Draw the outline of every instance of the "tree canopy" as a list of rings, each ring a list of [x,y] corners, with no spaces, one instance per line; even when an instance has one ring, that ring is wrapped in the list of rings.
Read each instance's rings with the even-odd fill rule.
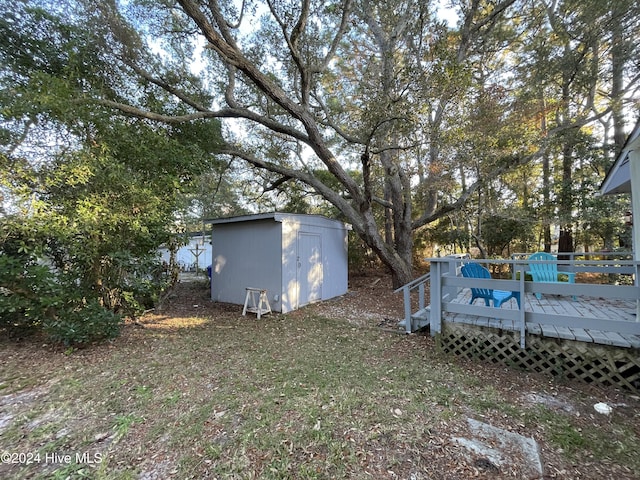
[[[580,232],[597,228],[594,212],[615,212],[617,201],[593,199],[593,193],[624,136],[626,118],[637,116],[637,90],[640,77],[639,46],[633,40],[640,18],[637,1],[455,0],[446,4],[457,17],[455,24],[442,20],[443,2],[410,0],[231,1],[167,0],[152,3],[146,0],[91,2],[84,0],[51,3],[33,0],[3,13],[3,83],[15,82],[23,97],[7,92],[3,102],[15,109],[4,135],[20,138],[23,127],[54,113],[74,116],[83,110],[106,119],[124,116],[167,134],[190,129],[190,141],[207,152],[207,138],[225,139],[215,146],[213,185],[256,185],[264,195],[277,192],[291,193],[289,207],[309,205],[309,195],[328,203],[392,272],[397,285],[412,279],[414,239],[454,226],[454,239],[471,238],[486,255],[517,239],[524,248],[540,239],[550,249],[552,225],[560,225],[560,249],[573,249],[576,241],[588,241]],[[608,229],[603,242],[610,243],[615,230]],[[21,102],[38,91],[38,102]],[[208,136],[220,124],[220,135]]]
[[[176,231],[176,213],[193,192],[202,173],[212,173],[223,167],[213,154],[223,139],[218,121],[164,125],[121,115],[85,99],[90,94],[115,95],[110,85],[135,86],[96,49],[86,29],[38,6],[24,2],[11,7],[3,5],[0,50],[2,62],[2,149],[0,153],[0,187],[4,197],[0,228],[0,327],[13,331],[44,330],[51,338],[71,345],[117,334],[121,315],[134,317],[152,305],[170,279],[155,261],[159,245],[171,243]],[[153,96],[148,100],[155,108],[173,111],[177,107],[166,97]]]

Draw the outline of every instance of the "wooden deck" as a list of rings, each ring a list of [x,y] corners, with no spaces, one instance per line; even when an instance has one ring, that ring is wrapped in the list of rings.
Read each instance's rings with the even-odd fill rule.
[[[442,351],[477,361],[485,360],[554,376],[579,379],[585,382],[616,386],[640,393],[640,323],[637,318],[640,301],[640,260],[604,260],[574,261],[563,265],[565,271],[620,276],[627,284],[610,284],[551,282],[533,282],[526,277],[527,265],[521,260],[479,260],[474,262],[496,264],[503,270],[509,268],[511,279],[484,279],[463,277],[460,273],[462,264],[475,261],[463,255],[430,259],[430,272],[400,288],[404,297],[405,316],[401,324],[410,333],[426,326]],[[500,308],[487,307],[480,299],[470,306],[471,287],[517,292],[522,300],[522,310],[512,298]]]
[[[636,304],[632,301],[591,297],[578,297],[575,301],[569,296],[552,295],[546,294],[539,299],[533,294],[528,293],[524,296],[523,307],[527,312],[583,318],[636,322]],[[631,348],[640,348],[640,335],[635,335],[582,328],[566,327],[527,322],[526,327],[527,333],[552,338],[572,340],[597,344]],[[443,312],[443,321],[496,328],[508,331],[520,331],[521,327],[519,322],[512,320],[493,318],[462,313]],[[465,287],[451,303],[468,304],[471,298],[471,290]],[[512,299],[501,306],[502,310],[518,310],[516,300]],[[476,300],[475,305],[483,305],[482,300]]]

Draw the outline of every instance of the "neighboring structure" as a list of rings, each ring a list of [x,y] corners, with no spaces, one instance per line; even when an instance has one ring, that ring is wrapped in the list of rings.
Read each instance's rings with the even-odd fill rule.
[[[640,216],[640,118],[639,118],[632,132],[627,139],[623,148],[617,157],[614,164],[607,174],[600,188],[601,195],[612,194],[631,193],[632,215],[632,244],[634,260],[640,261],[640,229],[638,223]],[[637,321],[640,321],[640,302],[638,302],[636,311]],[[639,285],[640,280],[636,278],[636,285]]]
[[[635,221],[633,226],[632,241],[635,260],[640,260],[640,229],[637,224],[640,213],[640,118],[637,123],[618,156],[614,164],[607,174],[600,188],[601,195],[611,194],[630,193],[632,204],[632,213]]]
[[[209,235],[195,234],[189,236],[189,240],[187,244],[179,247],[176,253],[176,261],[181,271],[196,271],[196,265],[198,270],[206,273],[207,266],[211,265],[212,258],[211,251],[211,238]],[[170,263],[170,251],[165,245],[158,250],[161,260]]]
[[[246,287],[267,289],[272,310],[285,313],[314,302],[329,299],[346,293],[348,286],[348,232],[350,225],[318,215],[310,215],[279,213],[267,213],[212,220],[206,222],[212,224],[212,263],[211,296],[213,300],[241,305],[245,302]]]

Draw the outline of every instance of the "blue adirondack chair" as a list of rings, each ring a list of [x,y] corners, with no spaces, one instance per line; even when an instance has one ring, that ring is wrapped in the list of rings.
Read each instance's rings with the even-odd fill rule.
[[[471,288],[472,296],[470,304],[474,302],[478,298],[484,299],[486,306],[490,306],[490,301],[493,301],[493,306],[499,308],[503,303],[512,298],[515,298],[520,309],[520,292],[498,290],[481,288]],[[476,263],[469,263],[461,267],[462,274],[464,277],[471,278],[483,278],[490,279],[492,278],[490,272],[484,267]]]
[[[537,252],[529,256],[529,261],[543,261],[546,263],[529,263],[529,271],[526,273],[530,273],[534,282],[539,282],[560,283],[559,274],[557,266],[557,260],[555,256],[545,252]],[[568,276],[568,283],[575,283],[575,273],[571,272],[561,272],[559,273]],[[541,293],[535,293],[537,299],[541,299]],[[575,300],[576,296],[573,296],[573,300]]]

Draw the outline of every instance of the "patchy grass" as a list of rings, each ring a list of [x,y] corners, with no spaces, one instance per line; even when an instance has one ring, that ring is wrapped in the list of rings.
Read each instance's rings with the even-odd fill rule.
[[[317,479],[340,478],[502,478],[493,471],[482,472],[472,458],[466,458],[451,437],[467,434],[467,416],[535,438],[540,444],[548,478],[636,478],[640,477],[638,398],[632,395],[572,384],[556,384],[544,378],[494,366],[474,364],[438,354],[429,337],[395,335],[322,315],[322,308],[311,308],[288,315],[268,315],[258,322],[254,316],[242,317],[236,307],[210,305],[195,307],[191,298],[182,309],[144,317],[142,326],[128,325],[123,336],[113,342],[67,353],[34,342],[18,345],[3,342],[0,366],[0,429],[2,452],[24,456],[0,465],[0,478],[40,478],[151,479],[160,478]],[[526,399],[526,392],[542,393],[571,405],[567,409]],[[602,400],[617,405],[610,417],[596,414],[591,405]],[[518,475],[517,465],[501,470],[504,478]]]

